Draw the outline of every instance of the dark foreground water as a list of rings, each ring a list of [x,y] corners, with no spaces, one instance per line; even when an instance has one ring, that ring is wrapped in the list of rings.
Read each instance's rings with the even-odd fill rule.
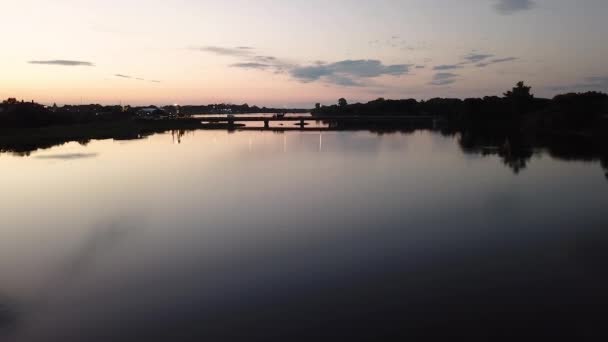
[[[389,340],[398,335],[416,341],[439,337],[496,340],[499,336],[511,341],[537,336],[600,340],[607,335],[608,285],[608,182],[599,161],[564,161],[537,150],[522,164],[497,155],[463,152],[456,138],[428,132],[379,136],[368,132],[284,133],[198,131],[181,136],[161,134],[135,141],[92,141],[86,146],[72,143],[33,153],[27,157],[0,154],[0,341],[196,341]]]

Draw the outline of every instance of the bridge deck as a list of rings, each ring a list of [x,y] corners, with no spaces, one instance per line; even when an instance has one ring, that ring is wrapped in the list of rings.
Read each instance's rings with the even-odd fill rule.
[[[362,121],[366,122],[375,121],[404,121],[408,122],[431,121],[435,120],[436,118],[432,116],[342,116],[324,117],[302,116],[295,116],[279,118],[275,117],[243,116],[236,116],[232,118],[224,117],[201,117],[182,119],[179,120],[195,120],[201,122],[217,123],[228,122],[283,122],[320,121],[347,122],[353,122]]]

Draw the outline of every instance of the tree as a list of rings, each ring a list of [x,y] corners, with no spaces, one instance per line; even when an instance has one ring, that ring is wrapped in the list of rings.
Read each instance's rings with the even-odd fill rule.
[[[320,103],[316,103],[315,106],[315,107],[317,110],[321,109],[321,104]]]
[[[525,85],[523,81],[521,81],[510,91],[504,93],[505,101],[510,105],[512,113],[519,115],[529,112],[533,107],[534,99],[534,95],[531,94],[531,87]]]
[[[512,90],[505,93],[504,94],[505,98],[509,99],[524,100],[530,100],[534,98],[534,95],[531,94],[531,87],[525,85],[523,81],[521,81],[517,83],[517,85]]]
[[[347,100],[344,98],[340,98],[338,102],[338,105],[341,107],[346,107],[348,104]]]

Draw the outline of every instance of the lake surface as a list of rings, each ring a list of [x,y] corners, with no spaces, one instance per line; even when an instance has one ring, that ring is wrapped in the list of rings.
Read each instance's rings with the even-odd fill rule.
[[[0,341],[132,341],[373,340],[396,336],[451,337],[486,340],[490,337],[564,336],[584,340],[605,335],[608,304],[608,182],[599,161],[565,161],[538,150],[523,164],[514,165],[498,155],[464,152],[457,137],[426,131],[380,135],[368,132],[251,132],[197,131],[167,133],[129,141],[92,141],[85,146],[74,142],[35,152],[26,157],[1,153],[0,260]]]

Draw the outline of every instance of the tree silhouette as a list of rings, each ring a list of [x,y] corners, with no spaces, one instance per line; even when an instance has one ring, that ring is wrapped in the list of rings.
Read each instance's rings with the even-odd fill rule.
[[[512,113],[517,115],[521,115],[528,112],[532,109],[534,100],[534,95],[531,94],[531,87],[525,85],[523,81],[519,81],[513,89],[504,93],[505,99],[510,104]]]
[[[523,81],[521,81],[517,83],[517,85],[510,91],[506,91],[508,92],[504,93],[505,98],[509,99],[520,100],[531,100],[535,97],[531,93],[531,87],[525,85]]]
[[[340,98],[338,102],[338,105],[341,107],[346,107],[348,104],[347,100],[344,98]]]
[[[19,102],[15,99],[17,98],[8,98],[8,99],[3,101],[3,104],[12,105],[14,105],[18,103]]]

